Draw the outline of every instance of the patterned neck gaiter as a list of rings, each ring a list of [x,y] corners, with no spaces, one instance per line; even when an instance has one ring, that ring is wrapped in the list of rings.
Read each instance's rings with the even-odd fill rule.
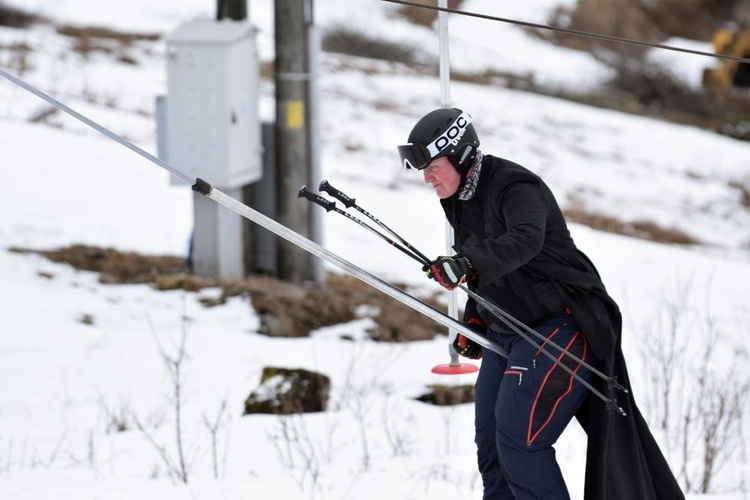
[[[465,201],[470,199],[474,196],[479,178],[483,156],[481,151],[477,149],[475,156],[474,161],[467,175],[463,186],[458,195],[459,200]]]

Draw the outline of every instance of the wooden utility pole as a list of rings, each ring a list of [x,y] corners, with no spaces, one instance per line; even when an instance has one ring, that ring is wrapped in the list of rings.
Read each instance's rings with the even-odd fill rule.
[[[275,78],[276,100],[277,221],[307,238],[313,239],[312,222],[310,204],[299,199],[297,195],[300,187],[311,183],[311,156],[308,147],[308,136],[310,132],[309,95],[310,74],[308,68],[307,25],[311,15],[311,0],[275,0]],[[316,281],[314,257],[300,248],[286,241],[278,241],[278,274],[281,279],[297,283]]]
[[[217,20],[221,20],[225,18],[236,20],[242,20],[247,18],[247,0],[218,0],[217,9]]]

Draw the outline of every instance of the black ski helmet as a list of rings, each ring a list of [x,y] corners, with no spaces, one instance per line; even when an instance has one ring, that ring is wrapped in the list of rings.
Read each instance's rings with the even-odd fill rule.
[[[460,173],[464,174],[470,164],[479,145],[479,140],[472,124],[470,115],[457,108],[442,108],[431,111],[420,119],[413,128],[408,138],[409,143],[398,147],[403,169],[413,168],[420,170],[428,166],[433,159],[446,156]]]

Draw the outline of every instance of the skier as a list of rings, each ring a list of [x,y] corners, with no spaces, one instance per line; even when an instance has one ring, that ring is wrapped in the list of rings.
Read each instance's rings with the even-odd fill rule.
[[[421,170],[425,181],[432,186],[455,233],[454,255],[438,257],[423,268],[428,276],[450,291],[464,284],[570,353],[629,387],[627,372],[620,345],[621,317],[618,306],[606,291],[592,262],[576,247],[552,192],[538,176],[514,162],[481,153],[471,116],[460,109],[437,109],[423,116],[412,129],[407,144],[398,147],[403,168]],[[614,393],[615,389],[570,357],[559,355],[559,360],[602,393],[620,397],[617,403],[626,411],[624,417],[610,410],[577,380],[506,326],[500,319],[469,298],[464,309],[463,323],[506,348],[508,359],[486,350],[459,333],[452,345],[460,355],[482,361],[475,387],[475,440],[479,467],[484,487],[484,499],[569,499],[569,495],[552,447],[575,415],[588,434],[585,498],[589,500],[668,500],[685,498],[630,394]]]

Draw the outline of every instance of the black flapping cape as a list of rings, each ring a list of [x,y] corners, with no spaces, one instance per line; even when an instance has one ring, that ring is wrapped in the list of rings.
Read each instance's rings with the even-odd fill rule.
[[[573,293],[568,295],[568,303],[583,331],[596,331],[609,333],[614,341],[610,355],[604,359],[601,371],[610,376],[614,376],[619,383],[629,389],[628,394],[613,387],[600,377],[596,377],[595,388],[614,401],[625,413],[625,417],[610,408],[602,401],[591,393],[576,415],[588,436],[588,442],[584,500],[684,500],[684,496],[666,460],[635,403],[624,357],[621,347],[621,316],[618,306],[598,283],[585,294]]]

